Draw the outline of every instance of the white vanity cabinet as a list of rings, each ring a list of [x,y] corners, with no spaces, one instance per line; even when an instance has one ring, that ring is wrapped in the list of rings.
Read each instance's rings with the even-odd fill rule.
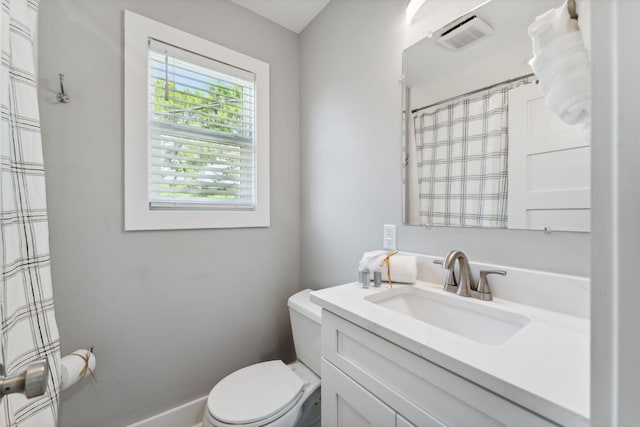
[[[557,425],[439,366],[323,309],[322,322],[322,423],[323,427],[394,426],[461,426],[465,427],[502,426],[552,426]]]

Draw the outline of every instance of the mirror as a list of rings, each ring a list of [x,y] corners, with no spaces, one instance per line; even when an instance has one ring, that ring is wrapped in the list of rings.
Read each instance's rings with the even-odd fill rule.
[[[553,231],[590,231],[590,146],[581,126],[566,125],[549,110],[528,62],[533,54],[527,29],[537,16],[552,8],[562,7],[562,0],[539,0],[528,2],[493,0],[468,13],[405,50],[403,54],[404,89],[403,104],[403,153],[404,223],[410,225],[523,229]],[[491,33],[457,50],[452,50],[481,33]]]

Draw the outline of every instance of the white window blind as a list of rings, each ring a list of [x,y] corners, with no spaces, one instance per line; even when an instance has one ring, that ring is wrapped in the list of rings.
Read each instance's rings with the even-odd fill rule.
[[[255,210],[256,199],[255,74],[182,49],[149,39],[149,110],[148,114],[149,192],[149,208],[154,209],[192,209]]]

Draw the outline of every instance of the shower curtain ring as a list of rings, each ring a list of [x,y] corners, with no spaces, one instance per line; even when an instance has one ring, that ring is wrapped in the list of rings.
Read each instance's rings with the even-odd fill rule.
[[[64,76],[63,74],[59,74],[60,84],[60,93],[57,94],[57,98],[58,102],[62,103],[66,103],[65,104],[70,102],[70,96],[66,94],[64,90],[63,83]]]

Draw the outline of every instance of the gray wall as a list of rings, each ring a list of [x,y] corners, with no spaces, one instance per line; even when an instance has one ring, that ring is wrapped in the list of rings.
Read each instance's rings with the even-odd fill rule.
[[[401,224],[401,147],[400,140],[401,118],[401,54],[409,34],[404,19],[405,0],[333,0],[301,35],[301,168],[302,198],[301,215],[302,257],[302,286],[323,288],[355,280],[358,261],[363,251],[380,248],[382,244],[382,225],[388,223]],[[472,260],[589,276],[589,234],[556,232],[546,235],[541,232],[501,230],[451,229],[398,226],[398,247],[402,250],[443,256],[453,248],[464,250]]]
[[[241,366],[271,358],[293,357],[285,298],[299,289],[299,60],[297,35],[225,0],[153,0],[49,0],[41,2],[39,51],[40,101],[48,191],[52,264],[57,316],[64,354],[94,344],[98,361],[96,385],[87,380],[62,394],[60,426],[121,426],[206,394],[217,380]],[[265,61],[271,64],[271,228],[265,229],[123,232],[123,12],[126,8]],[[65,88],[72,97],[69,105],[56,104],[57,73],[65,73]]]

